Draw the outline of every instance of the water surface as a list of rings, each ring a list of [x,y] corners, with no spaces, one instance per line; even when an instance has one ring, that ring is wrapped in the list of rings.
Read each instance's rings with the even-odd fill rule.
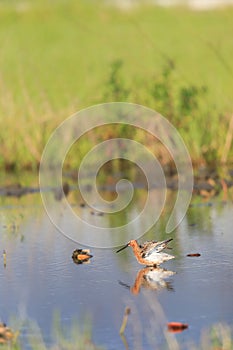
[[[146,269],[137,263],[130,248],[116,254],[116,249],[104,249],[90,248],[93,256],[89,264],[76,265],[71,258],[74,249],[85,248],[63,236],[53,225],[45,212],[38,193],[20,199],[3,198],[1,205],[0,240],[0,249],[6,251],[6,267],[2,257],[0,267],[0,319],[8,324],[12,322],[12,317],[22,321],[33,320],[37,322],[46,345],[50,345],[55,341],[52,334],[54,311],[59,310],[62,326],[69,327],[75,318],[82,326],[87,315],[92,326],[93,340],[97,345],[102,345],[107,349],[124,349],[124,345],[119,335],[119,331],[125,307],[129,306],[131,310],[125,334],[130,349],[150,349],[164,345],[167,321],[178,321],[188,323],[190,328],[174,336],[181,345],[191,342],[198,343],[203,330],[220,321],[233,325],[233,307],[232,303],[233,273],[232,255],[233,239],[232,231],[233,223],[232,211],[233,207],[231,200],[223,204],[220,197],[211,201],[210,205],[200,199],[193,202],[180,226],[168,236],[163,232],[169,212],[169,204],[165,209],[160,219],[153,229],[140,240],[173,238],[171,254],[176,258],[163,264],[159,270]],[[78,212],[96,222],[96,220],[108,227],[110,220],[108,215],[97,217],[91,214],[88,207],[82,208],[76,203]],[[135,215],[139,209],[144,190],[139,190],[139,194],[125,215]],[[25,326],[21,332],[20,340],[26,349],[30,333]],[[187,253],[201,253],[200,257],[187,257]],[[69,223],[64,216],[61,221],[67,230]],[[116,216],[112,222],[122,219]]]

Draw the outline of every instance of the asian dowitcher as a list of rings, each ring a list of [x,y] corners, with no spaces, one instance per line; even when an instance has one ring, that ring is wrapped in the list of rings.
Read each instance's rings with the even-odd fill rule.
[[[159,265],[164,262],[174,258],[174,256],[166,253],[162,252],[165,248],[167,248],[168,243],[173,239],[171,238],[166,240],[157,242],[158,241],[147,241],[143,244],[141,245],[140,246],[136,240],[131,240],[124,246],[117,251],[117,253],[130,246],[132,247],[134,255],[139,263],[148,266],[155,266]]]

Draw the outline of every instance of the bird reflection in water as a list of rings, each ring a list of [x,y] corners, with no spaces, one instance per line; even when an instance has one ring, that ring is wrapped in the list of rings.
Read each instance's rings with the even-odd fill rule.
[[[171,281],[167,281],[167,279],[175,274],[175,272],[171,271],[158,267],[146,267],[138,271],[134,284],[132,287],[120,281],[118,282],[122,285],[130,289],[131,293],[135,295],[139,294],[139,293],[142,287],[143,288],[157,291],[165,288],[166,289],[170,291],[174,291]]]

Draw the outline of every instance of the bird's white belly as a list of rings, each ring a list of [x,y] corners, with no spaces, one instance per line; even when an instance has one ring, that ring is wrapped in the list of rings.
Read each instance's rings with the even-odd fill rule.
[[[174,258],[175,257],[169,254],[163,253],[152,253],[145,257],[146,260],[151,263],[158,264],[158,265],[164,262]]]

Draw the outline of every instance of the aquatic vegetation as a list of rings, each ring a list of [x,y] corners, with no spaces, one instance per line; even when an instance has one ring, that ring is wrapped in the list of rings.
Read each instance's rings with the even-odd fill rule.
[[[19,229],[20,226],[24,218],[24,217],[23,213],[18,212],[16,213],[10,213],[6,212],[8,213],[1,214],[1,218],[2,226],[5,231],[10,234],[15,235],[18,233]]]

